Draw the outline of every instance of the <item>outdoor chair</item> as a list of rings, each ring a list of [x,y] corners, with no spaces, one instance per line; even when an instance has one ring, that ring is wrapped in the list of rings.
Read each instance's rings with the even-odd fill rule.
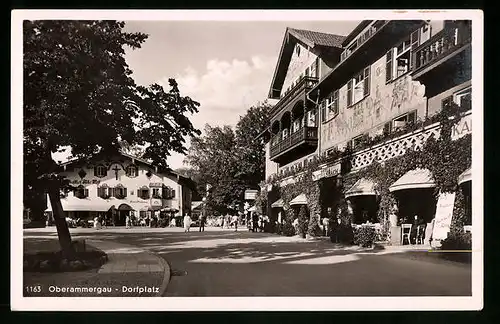
[[[402,224],[402,236],[401,234],[402,241],[402,245],[404,245],[405,239],[406,238],[408,242],[409,246],[411,244],[410,237],[411,232],[412,224]]]

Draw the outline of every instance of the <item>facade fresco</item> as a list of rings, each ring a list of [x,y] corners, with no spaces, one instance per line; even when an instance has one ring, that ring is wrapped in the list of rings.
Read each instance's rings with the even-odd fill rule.
[[[292,55],[291,59],[284,82],[283,87],[282,93],[287,90],[290,86],[300,78],[300,76],[305,74],[305,70],[313,64],[316,60],[317,56],[311,52],[306,48],[300,44],[296,44],[295,48]]]
[[[359,102],[350,107],[347,107],[347,85],[344,85],[339,92],[339,114],[331,120],[321,125],[321,147],[325,150],[334,146],[340,145],[356,136],[367,132],[372,133],[380,129],[387,122],[407,112],[417,109],[417,116],[422,119],[425,115],[425,110],[426,100],[424,96],[425,88],[418,82],[412,81],[410,76],[406,75],[386,84],[385,77],[385,55],[370,67],[370,94]]]
[[[189,189],[180,185],[175,175],[166,175],[155,172],[154,167],[148,167],[141,164],[136,164],[138,168],[138,173],[136,177],[128,177],[125,170],[127,166],[132,164],[132,159],[121,162],[102,163],[100,162],[91,164],[81,167],[75,167],[72,171],[61,172],[70,182],[73,186],[83,185],[88,191],[88,200],[104,200],[98,196],[98,187],[105,185],[109,187],[114,187],[120,184],[127,189],[127,196],[123,199],[111,198],[106,201],[113,202],[116,207],[122,204],[128,204],[134,209],[138,210],[152,206],[175,208],[179,210],[179,214],[183,214],[183,207],[190,209],[191,197],[191,193]],[[150,184],[162,184],[175,190],[175,197],[172,199],[164,200],[151,198],[149,199],[143,199],[137,196],[137,190],[144,186],[149,188]],[[107,175],[101,178],[94,175],[94,171],[93,167],[103,163],[108,169]],[[69,192],[67,197],[74,196],[74,192]],[[113,159],[114,162],[119,159]]]

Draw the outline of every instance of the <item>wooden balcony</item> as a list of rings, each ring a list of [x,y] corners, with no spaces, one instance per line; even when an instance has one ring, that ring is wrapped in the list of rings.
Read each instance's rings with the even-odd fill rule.
[[[426,96],[432,96],[446,89],[470,79],[471,59],[471,28],[470,24],[466,22],[460,23],[450,23],[441,31],[415,49],[412,55],[412,79],[418,81],[426,86]],[[450,79],[455,83],[449,84]]]
[[[300,149],[304,146],[316,146],[318,139],[318,127],[304,127],[293,133],[286,138],[271,146],[270,151],[270,156],[271,160],[276,161],[286,154],[292,151]]]
[[[311,89],[318,83],[318,78],[313,77],[309,76],[303,76],[299,81],[294,87],[290,89],[270,111],[271,119],[271,125],[274,120],[281,118],[281,114],[286,111],[291,110],[296,103],[301,100],[304,101],[305,106],[307,104],[305,94]]]

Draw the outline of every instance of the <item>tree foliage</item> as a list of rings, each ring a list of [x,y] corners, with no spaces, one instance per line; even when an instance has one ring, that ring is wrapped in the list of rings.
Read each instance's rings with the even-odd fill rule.
[[[131,146],[139,145],[145,148],[142,156],[163,168],[168,168],[167,158],[171,152],[186,153],[184,137],[199,135],[199,131],[194,128],[186,115],[198,112],[199,104],[188,97],[182,97],[174,79],[169,80],[169,89],[165,91],[161,85],[139,86],[132,78],[132,73],[125,60],[125,46],[137,50],[147,38],[147,34],[123,32],[125,22],[109,21],[24,21],[23,31],[24,41],[23,65],[24,71],[24,130],[25,190],[35,186],[38,190],[49,189],[52,204],[60,205],[60,199],[54,197],[64,182],[56,176],[57,166],[50,155],[67,147],[71,148],[72,157],[90,159],[97,154],[114,154],[124,142]],[[65,223],[56,220],[60,240],[63,235],[67,246],[71,240]],[[62,209],[54,208],[55,218],[63,219]]]
[[[267,128],[269,105],[265,103],[248,109],[245,115],[241,116],[234,130],[229,126],[215,127],[207,125],[203,136],[192,140],[186,162],[198,173],[200,189],[204,192],[208,183],[211,187],[207,205],[209,210],[222,214],[235,211],[243,206],[244,198],[244,191],[249,188],[258,189],[260,182],[264,179],[265,169],[265,155],[264,144],[256,138]]]

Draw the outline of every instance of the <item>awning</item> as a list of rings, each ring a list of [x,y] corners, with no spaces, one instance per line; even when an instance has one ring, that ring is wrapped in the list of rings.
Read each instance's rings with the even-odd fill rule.
[[[307,205],[307,199],[305,195],[306,194],[301,194],[296,197],[290,202],[290,205]]]
[[[95,199],[82,199],[70,196],[66,198],[61,199],[62,207],[64,211],[98,211],[105,212],[109,210],[115,203],[99,198]],[[52,211],[50,200],[47,200],[48,206],[47,211]]]
[[[458,178],[458,183],[459,185],[472,180],[471,168],[469,168],[463,172]]]
[[[409,171],[401,177],[394,183],[389,187],[389,191],[392,192],[400,190],[408,189],[427,188],[432,188],[436,186],[432,178],[431,172],[427,169],[415,169]]]
[[[271,208],[282,208],[283,206],[283,199],[278,199],[278,200],[271,204]]]
[[[361,178],[346,192],[345,197],[359,196],[368,195],[376,195],[375,189],[375,183],[372,181],[365,178]]]

